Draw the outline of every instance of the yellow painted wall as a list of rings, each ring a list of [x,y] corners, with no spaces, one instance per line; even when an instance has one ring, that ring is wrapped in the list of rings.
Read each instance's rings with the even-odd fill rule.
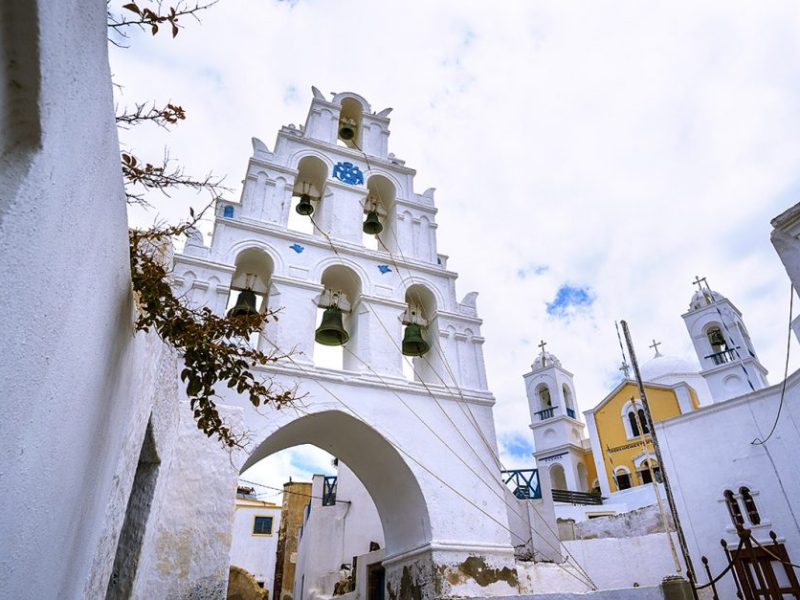
[[[596,465],[594,461],[593,454],[591,450],[586,450],[584,456],[584,462],[586,466],[587,472],[587,481],[589,486],[589,490],[591,491],[594,480],[598,478],[597,472]]]
[[[615,467],[624,466],[630,470],[632,486],[639,485],[640,481],[632,459],[643,453],[643,447],[640,438],[628,439],[622,419],[622,407],[630,400],[639,398],[638,388],[632,383],[627,383],[594,413],[600,446],[603,453],[603,459],[608,477],[610,489],[615,492],[617,488],[613,475]],[[681,414],[676,394],[672,390],[653,387],[645,385],[646,392],[653,420],[657,422]],[[648,445],[648,451],[653,454],[653,449],[649,435],[645,435]]]

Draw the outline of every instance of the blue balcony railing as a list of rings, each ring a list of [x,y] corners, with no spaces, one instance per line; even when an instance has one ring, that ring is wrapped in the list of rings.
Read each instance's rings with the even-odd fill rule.
[[[537,499],[541,498],[541,491],[537,469],[514,469],[501,471],[503,481],[511,490],[516,498],[521,500],[530,499]]]
[[[550,407],[540,411],[533,413],[538,416],[540,420],[546,420],[552,418],[554,414],[556,407]]]
[[[738,347],[736,348],[728,349],[703,357],[712,360],[715,365],[720,365],[736,361],[735,351]]]

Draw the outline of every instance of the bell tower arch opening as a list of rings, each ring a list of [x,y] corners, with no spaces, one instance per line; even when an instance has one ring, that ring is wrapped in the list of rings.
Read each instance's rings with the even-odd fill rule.
[[[337,143],[346,147],[358,149],[362,148],[362,116],[365,109],[358,100],[352,97],[346,97],[341,99],[341,108],[338,126],[337,137]]]
[[[298,163],[298,171],[292,190],[292,196],[287,225],[288,229],[310,234],[314,234],[314,228],[311,218],[323,198],[329,173],[329,169],[323,160],[315,156],[304,156]]]
[[[358,368],[355,349],[351,352],[346,352],[344,348],[358,333],[358,314],[361,291],[361,280],[354,270],[344,265],[333,265],[324,270],[321,279],[324,290],[317,300],[317,327],[315,332],[314,365],[339,370],[345,369],[354,370]]]
[[[226,310],[228,314],[263,314],[269,309],[269,297],[271,285],[271,278],[274,271],[274,261],[263,249],[252,247],[244,250],[237,255],[235,262],[235,270],[231,280],[229,296],[227,301]],[[254,332],[248,341],[254,347],[258,346],[260,332]]]
[[[430,367],[432,357],[440,353],[436,321],[437,307],[436,300],[432,292],[422,284],[412,284],[407,289],[405,294],[406,310],[403,316],[404,332],[402,343],[402,352],[407,358],[403,360],[403,371],[406,378],[413,381],[434,382],[435,375]]]
[[[260,461],[278,452],[304,444],[311,444],[338,458],[350,468],[368,491],[379,514],[385,540],[387,557],[399,555],[430,542],[432,538],[430,519],[427,503],[414,474],[399,451],[381,433],[355,417],[339,410],[327,410],[300,417],[278,428],[264,438],[249,456],[240,470],[244,472]]]
[[[363,233],[362,242],[367,249],[381,251],[387,247],[392,248],[391,240],[394,233],[393,225],[394,221],[396,190],[395,185],[387,178],[381,175],[371,175],[367,182],[367,195],[364,199],[363,206],[365,218],[362,229]]]

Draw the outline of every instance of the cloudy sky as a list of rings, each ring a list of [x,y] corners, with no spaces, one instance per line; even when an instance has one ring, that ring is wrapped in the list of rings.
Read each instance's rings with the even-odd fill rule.
[[[254,135],[272,147],[280,125],[304,122],[313,84],[325,92],[353,91],[365,96],[375,110],[393,106],[390,150],[418,171],[416,189],[436,188],[439,251],[450,256],[448,267],[460,273],[458,295],[478,290],[490,387],[497,399],[495,414],[500,442],[507,464],[530,465],[531,440],[521,375],[529,369],[541,338],[574,375],[581,410],[597,404],[616,382],[620,357],[613,320],[629,320],[641,359],[651,356],[650,339],[660,340],[663,353],[689,357],[694,354],[680,316],[687,308],[695,275],[706,276],[712,287],[732,299],[741,310],[773,384],[782,379],[790,284],[769,242],[769,220],[800,199],[800,4],[793,2],[532,2],[402,2],[224,0],[203,14],[202,25],[187,20],[177,39],[135,33],[128,49],[110,51],[119,104],[148,100],[177,102],[187,109],[188,120],[168,132],[143,126],[120,137],[143,158],[159,159],[165,148],[193,172],[224,174],[237,199]],[[330,468],[326,458],[314,452],[285,452],[249,476],[276,484],[292,473],[296,480]],[[131,214],[135,224],[184,215],[188,205],[203,206],[204,197],[178,196],[157,201],[157,212]]]

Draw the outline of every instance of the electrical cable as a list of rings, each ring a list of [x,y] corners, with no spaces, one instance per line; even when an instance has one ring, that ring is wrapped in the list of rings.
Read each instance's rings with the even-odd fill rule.
[[[762,440],[757,437],[750,443],[753,445],[763,445],[771,438],[777,427],[781,414],[784,402],[788,376],[789,367],[792,332],[793,304],[794,294],[794,286],[790,283],[790,294],[789,317],[785,358],[785,364],[778,409],[771,429],[768,435]]]

